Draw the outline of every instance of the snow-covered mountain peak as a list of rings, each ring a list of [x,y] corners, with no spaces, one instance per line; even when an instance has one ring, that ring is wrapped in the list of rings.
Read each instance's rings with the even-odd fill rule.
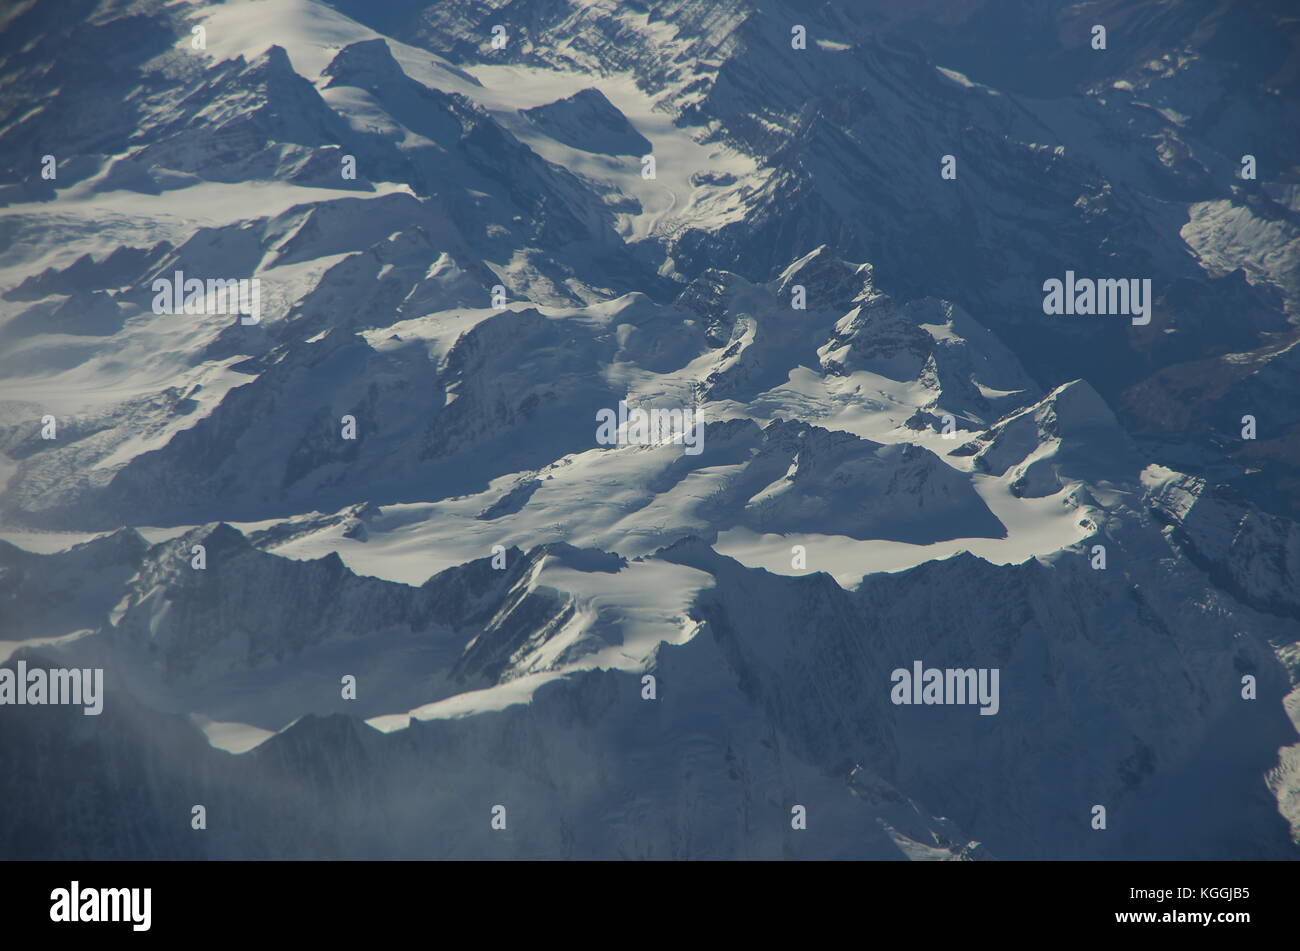
[[[956,456],[972,456],[976,470],[1008,479],[1015,495],[1035,498],[1056,493],[1074,478],[1093,483],[1099,480],[1136,483],[1142,466],[1137,449],[1104,400],[1085,380],[1075,380],[1057,387],[1036,403],[1013,414],[953,452]]]

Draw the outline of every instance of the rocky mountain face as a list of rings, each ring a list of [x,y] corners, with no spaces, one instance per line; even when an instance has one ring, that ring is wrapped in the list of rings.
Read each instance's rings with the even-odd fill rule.
[[[0,14],[0,742],[3,858],[1295,859],[1300,856],[1300,488],[1296,217],[1294,21],[1261,1],[1232,19],[1194,5],[923,2],[914,18],[883,2],[802,7],[772,0],[603,4],[525,0],[169,4],[79,0],[62,13],[29,3]],[[1150,323],[1119,314],[1047,313],[1045,280],[1151,280]],[[7,700],[6,677],[37,668],[103,669],[103,708]],[[1089,46],[1093,23],[1107,25],[1106,49]]]

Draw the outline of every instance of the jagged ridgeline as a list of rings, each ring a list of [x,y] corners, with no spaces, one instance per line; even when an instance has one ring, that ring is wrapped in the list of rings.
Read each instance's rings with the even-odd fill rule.
[[[1300,396],[1296,320],[1300,291],[1294,19],[1255,4],[1226,17],[1146,0],[1102,12],[970,2],[920,19],[883,0],[800,9],[770,0],[679,0],[661,4],[337,2],[77,3],[0,12],[0,763],[2,858],[1294,859],[1300,856]]]

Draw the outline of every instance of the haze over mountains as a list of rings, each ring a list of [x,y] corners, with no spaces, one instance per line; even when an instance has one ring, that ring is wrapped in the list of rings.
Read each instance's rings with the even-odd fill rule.
[[[919,4],[688,0],[631,3],[80,0],[16,5],[0,15],[0,654],[3,667],[104,668],[104,708],[0,704],[0,797],[21,821],[0,824],[2,858],[445,858],[1294,859],[1300,856],[1300,208],[1297,22],[1282,3]],[[1043,312],[1043,282],[1066,276],[1152,280],[1152,321]],[[1000,671],[998,710],[892,700],[891,673],[924,666]],[[260,282],[260,314],[157,312],[155,282],[186,278]],[[619,405],[700,414],[700,453],[673,439],[604,446],[596,419]]]

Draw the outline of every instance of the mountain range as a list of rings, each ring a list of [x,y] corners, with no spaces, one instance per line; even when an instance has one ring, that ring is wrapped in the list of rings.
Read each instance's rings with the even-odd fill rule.
[[[73,0],[57,6],[27,0],[0,15],[0,667],[103,669],[104,708],[0,703],[4,859],[1286,859],[1300,858],[1300,22],[1283,2],[816,1],[338,0]],[[1151,320],[1047,313],[1043,282],[1066,275],[1152,282]],[[999,672],[995,714],[968,703],[897,703],[890,677],[914,667]],[[698,453],[678,439],[597,441],[597,419],[619,405],[698,418]],[[203,284],[200,313],[159,313],[157,294],[184,279],[258,283],[259,314],[220,310]]]

